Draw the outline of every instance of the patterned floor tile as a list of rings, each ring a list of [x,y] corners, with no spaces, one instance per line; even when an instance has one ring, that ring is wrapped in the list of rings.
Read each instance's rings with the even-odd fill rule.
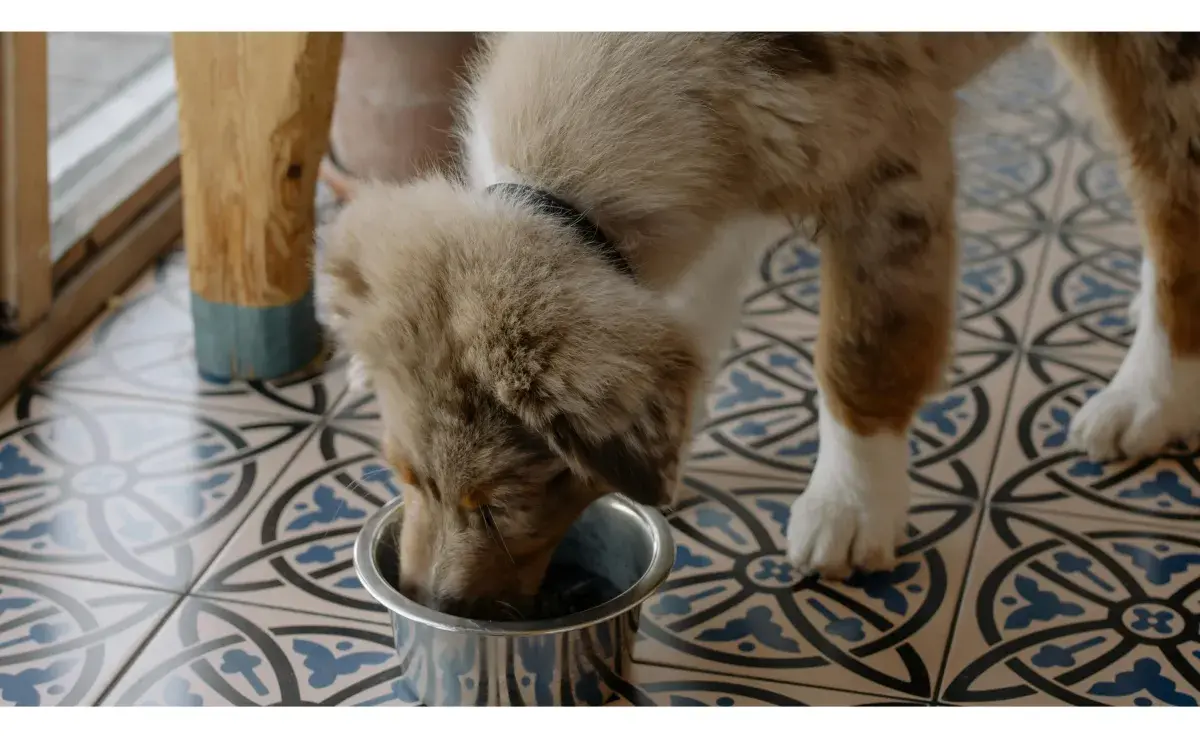
[[[310,440],[266,498],[254,510],[197,588],[199,593],[246,602],[268,602],[309,612],[386,621],[385,611],[362,588],[353,570],[352,546],[365,517],[401,492],[391,470],[378,458],[378,424],[368,421],[332,421]]]
[[[1071,513],[1148,524],[1196,528],[1200,523],[1200,454],[1179,445],[1158,459],[1100,464],[1090,460],[1069,446],[1068,435],[1071,420],[1085,400],[1099,391],[1119,366],[1115,360],[1052,353],[1026,355],[1014,392],[1013,406],[997,462],[997,475],[989,498],[992,503],[1026,510]]]
[[[627,678],[629,683],[619,698],[611,702],[610,706],[660,706],[683,707],[719,706],[917,706],[921,703],[885,699],[878,697],[807,686],[747,679],[726,675],[718,675],[634,662]]]
[[[92,703],[168,609],[176,596],[165,593],[85,580],[13,571],[0,567],[0,706],[83,705]]]
[[[784,317],[744,326],[736,337],[736,346],[714,384],[707,423],[693,445],[691,467],[797,481],[812,471],[818,449],[815,382],[812,367],[814,338],[793,333],[793,323]],[[919,412],[910,434],[911,474],[919,490],[947,492],[969,499],[981,499],[994,449],[1007,395],[1016,366],[1014,346],[983,342],[960,332],[955,360],[948,375],[950,387],[930,398]]]
[[[25,390],[0,413],[0,565],[185,591],[312,429],[309,418],[249,414],[200,406],[34,388]]]
[[[953,704],[1198,705],[1200,694],[1200,530],[1174,531],[1136,520],[1112,521],[1037,514],[999,507],[991,510],[977,545],[963,607],[950,652],[942,698]]]
[[[782,553],[790,504],[803,490],[818,450],[812,356],[817,331],[820,256],[800,234],[770,246],[745,291],[745,320],[712,391],[708,424],[694,444],[686,494],[672,514],[677,558],[670,580],[643,610],[633,669],[616,704],[704,705],[988,703],[1195,704],[1200,693],[1200,457],[1182,448],[1154,462],[1093,464],[1065,447],[1070,418],[1114,370],[1132,335],[1125,308],[1138,282],[1139,237],[1105,137],[1090,120],[1090,106],[1039,39],[960,94],[964,112],[954,146],[959,163],[958,219],[962,251],[955,358],[948,386],[921,409],[910,438],[915,500],[902,562],[894,571],[835,584],[796,579]],[[0,415],[0,702],[156,704],[413,704],[415,697],[399,678],[388,624],[353,575],[350,547],[365,516],[400,492],[377,453],[379,419],[374,397],[348,394],[342,359],[286,381],[219,384],[196,377],[185,268],[176,253],[114,305],[74,347]],[[173,596],[160,590],[190,591],[113,689],[110,682],[171,606]],[[319,218],[326,221],[337,209],[322,189]],[[159,588],[143,589],[56,576],[62,574]]]
[[[802,484],[771,483],[715,474],[696,474],[686,481],[692,493],[671,516],[676,545],[676,563],[669,582],[645,605],[635,659],[707,672],[920,699],[931,698],[941,665],[946,633],[957,602],[976,519],[975,506],[950,494],[938,500],[919,500],[912,509],[908,541],[901,548],[902,562],[893,572],[856,576],[844,584],[798,579],[785,559],[785,531],[791,503],[803,488]]]
[[[109,311],[41,378],[45,384],[58,388],[156,398],[244,411],[321,417],[333,404],[346,386],[342,357],[331,357],[322,371],[312,368],[284,380],[223,382],[206,380],[198,374],[195,360],[187,269],[181,252],[174,252],[112,305]]]
[[[332,618],[192,597],[183,603],[107,697],[107,704],[197,706],[228,705],[305,705],[412,706],[417,698],[400,674],[400,664],[393,651],[391,627],[385,624],[351,623]],[[621,696],[609,704],[683,706],[717,705],[913,705],[917,703],[812,687],[634,663],[616,687]]]
[[[961,259],[957,311],[960,331],[980,339],[1009,344],[1018,343],[1030,309],[1032,293],[1026,287],[1035,279],[1049,234],[1053,232],[1061,185],[1061,174],[1068,167],[1076,143],[1061,126],[1032,138],[1026,134],[989,132],[958,137],[960,192],[957,210]]]
[[[413,697],[401,680],[389,625],[353,622],[343,619],[188,597],[106,698],[107,704],[196,706],[209,705],[413,705]]]
[[[746,322],[750,324],[781,318],[787,320],[794,330],[806,336],[816,336],[819,307],[820,285],[819,281],[820,253],[810,240],[798,234],[770,245],[762,256],[758,269],[751,273],[748,284],[744,289],[742,311]]]
[[[1008,344],[1018,343],[1031,302],[1027,286],[1035,279],[1048,234],[1053,231],[1064,171],[1068,169],[1075,142],[1073,123],[1062,107],[1070,87],[1045,43],[1038,39],[1022,53],[1011,55],[960,95],[964,104],[955,142],[959,182],[957,209],[961,258],[958,311],[960,331],[977,338]]]
[[[712,383],[705,426],[695,434],[690,464],[692,468],[734,469],[760,475],[794,477],[796,473],[810,471],[815,453],[816,414],[813,360],[814,337],[795,330],[796,321],[787,318],[740,327],[734,338],[734,347]]]
[[[1041,287],[1037,295],[1027,343],[1033,351],[1062,350],[1074,353],[1121,358],[1127,350],[1134,332],[1128,313],[1128,304],[1138,289],[1142,239],[1134,218],[1134,209],[1122,185],[1116,159],[1091,129],[1080,136],[1067,182],[1059,232],[1050,247]]]
[[[1059,110],[1067,104],[1073,92],[1071,75],[1060,66],[1047,40],[1041,37],[1033,37],[1019,49],[1000,59],[969,86],[957,93],[964,107],[959,116],[966,117],[965,123],[972,127],[989,127],[999,129],[1020,130],[1028,124],[1025,119],[1043,114],[1048,110]]]

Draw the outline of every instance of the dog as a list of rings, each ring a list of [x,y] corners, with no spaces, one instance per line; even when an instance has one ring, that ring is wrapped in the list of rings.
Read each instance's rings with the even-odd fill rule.
[[[894,567],[909,507],[907,429],[925,396],[940,386],[950,350],[957,269],[954,160],[951,145],[957,90],[1026,38],[1026,33],[819,34],[815,33],[500,34],[483,42],[461,107],[462,172],[434,174],[408,184],[363,184],[326,234],[320,293],[329,329],[350,354],[355,384],[375,390],[382,418],[382,454],[407,484],[400,550],[401,587],[408,595],[441,611],[474,613],[483,602],[519,603],[536,593],[555,546],[581,511],[599,496],[618,491],[645,505],[669,505],[679,485],[683,455],[703,415],[707,387],[739,321],[739,288],[765,246],[801,221],[812,223],[822,255],[817,359],[820,451],[810,480],[791,508],[786,554],[797,570],[833,578]],[[1198,33],[1116,34],[1052,34],[1059,55],[1093,94],[1116,139],[1147,243],[1135,340],[1111,384],[1082,407],[1070,429],[1076,445],[1098,460],[1151,455],[1171,440],[1200,431],[1200,35]]]

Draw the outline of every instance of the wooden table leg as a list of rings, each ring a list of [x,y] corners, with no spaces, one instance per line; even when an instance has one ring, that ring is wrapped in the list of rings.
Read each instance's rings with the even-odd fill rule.
[[[189,266],[197,364],[202,375],[217,380],[278,378],[304,368],[320,354],[322,341],[313,303],[311,275],[316,177],[327,143],[342,43],[341,33],[175,33],[174,50],[178,87],[185,244]]]

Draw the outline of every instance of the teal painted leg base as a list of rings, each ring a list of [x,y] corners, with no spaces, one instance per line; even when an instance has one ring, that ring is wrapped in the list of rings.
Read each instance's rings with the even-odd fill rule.
[[[211,302],[194,294],[191,298],[195,338],[195,352],[199,373],[208,381],[224,382],[236,380],[266,380],[282,378],[302,370],[316,359],[322,348],[322,331],[317,321],[311,289],[304,297],[288,305],[272,307],[250,307]]]

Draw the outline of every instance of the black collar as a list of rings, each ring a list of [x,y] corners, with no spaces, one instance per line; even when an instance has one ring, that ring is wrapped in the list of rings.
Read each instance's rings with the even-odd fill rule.
[[[515,200],[527,203],[535,207],[538,211],[556,218],[574,230],[581,240],[595,249],[600,256],[619,272],[631,278],[635,278],[635,273],[631,265],[612,240],[587,216],[569,203],[550,193],[535,187],[516,183],[498,183],[490,186],[485,191],[489,193],[497,192],[510,195]]]

